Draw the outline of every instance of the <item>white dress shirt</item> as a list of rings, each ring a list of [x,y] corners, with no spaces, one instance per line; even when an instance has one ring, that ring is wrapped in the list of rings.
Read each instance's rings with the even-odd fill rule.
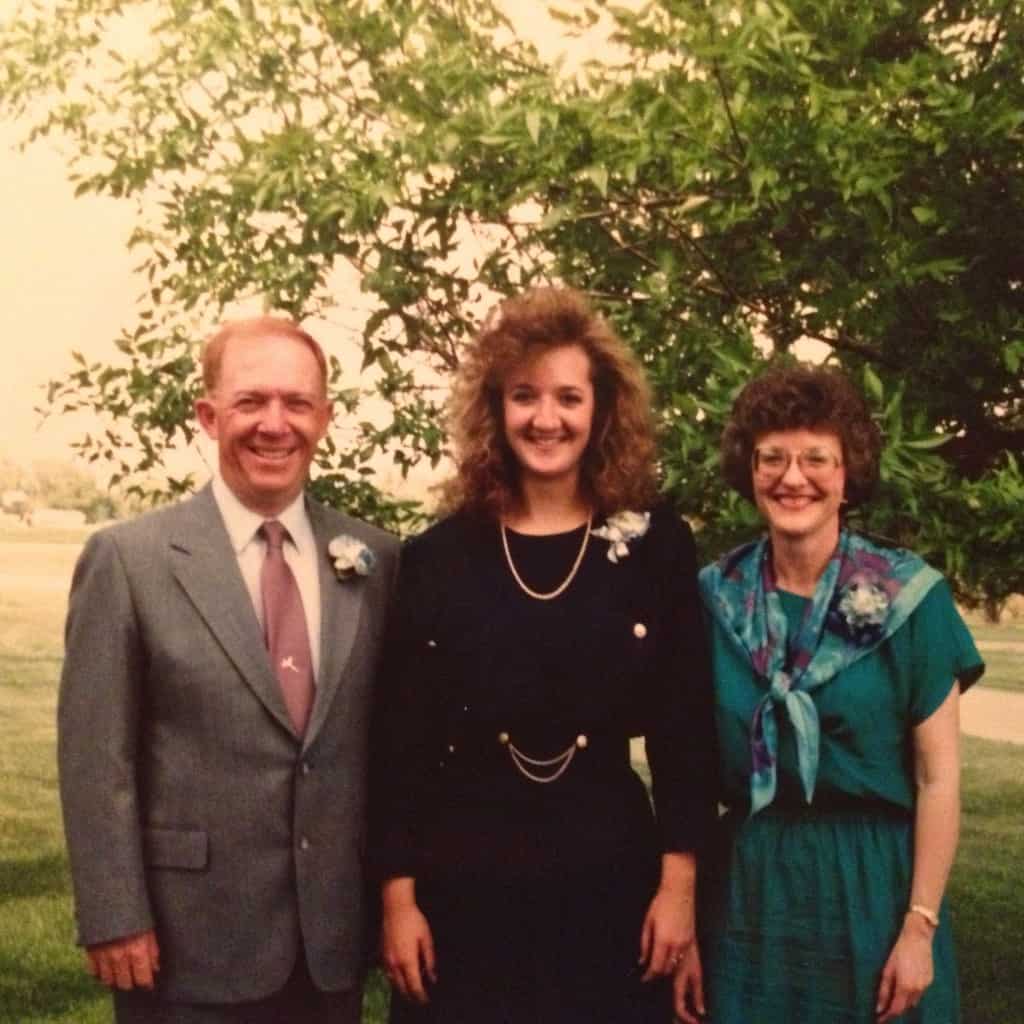
[[[275,518],[285,527],[289,535],[284,544],[283,554],[295,577],[304,609],[310,645],[314,680],[318,679],[320,656],[320,597],[317,548],[304,502],[302,493]],[[247,508],[239,500],[219,475],[214,474],[212,487],[214,497],[224,522],[255,611],[262,628],[263,618],[260,576],[267,545],[258,531],[268,518]]]

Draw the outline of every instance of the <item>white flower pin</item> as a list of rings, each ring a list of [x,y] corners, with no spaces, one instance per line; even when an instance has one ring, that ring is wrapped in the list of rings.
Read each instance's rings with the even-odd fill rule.
[[[604,526],[592,529],[592,534],[609,542],[607,557],[611,562],[616,563],[630,554],[628,544],[647,533],[650,523],[650,512],[640,513],[628,510],[623,510],[607,518]]]
[[[364,577],[371,574],[376,564],[376,557],[369,547],[351,535],[343,534],[330,540],[327,551],[334,565],[335,572],[339,580],[346,581],[356,577]]]
[[[865,581],[853,581],[839,602],[838,609],[852,629],[859,629],[879,625],[885,620],[891,602],[887,593],[882,587]]]

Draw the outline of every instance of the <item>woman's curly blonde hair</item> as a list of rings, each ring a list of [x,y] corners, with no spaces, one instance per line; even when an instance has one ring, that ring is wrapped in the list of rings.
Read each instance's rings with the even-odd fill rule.
[[[581,465],[581,486],[596,515],[609,515],[626,508],[637,510],[649,507],[657,493],[654,463],[655,445],[649,387],[636,357],[578,291],[559,287],[538,287],[503,302],[489,315],[457,371],[449,406],[449,426],[457,472],[444,488],[443,507],[447,512],[462,509],[498,519],[508,512],[519,497],[519,466],[506,440],[503,419],[503,384],[509,372],[524,359],[565,345],[578,345],[589,357],[596,404],[591,434]]]

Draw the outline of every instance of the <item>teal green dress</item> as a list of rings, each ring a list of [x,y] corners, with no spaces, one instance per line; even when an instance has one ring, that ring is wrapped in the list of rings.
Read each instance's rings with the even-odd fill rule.
[[[812,693],[820,720],[820,760],[813,804],[807,806],[798,776],[796,746],[789,722],[779,716],[778,793],[770,806],[749,818],[751,716],[764,693],[749,664],[714,619],[710,624],[725,814],[718,849],[708,858],[703,890],[702,943],[713,1024],[867,1024],[874,1021],[879,977],[902,925],[911,888],[915,791],[910,731],[939,708],[957,679],[963,689],[981,674],[982,661],[943,581],[934,585],[901,628],[879,646]],[[948,911],[943,905],[933,947],[935,979],[916,1008],[898,1019],[905,1024],[955,1024],[959,1019],[958,983]],[[808,599],[780,592],[791,635],[797,630]]]

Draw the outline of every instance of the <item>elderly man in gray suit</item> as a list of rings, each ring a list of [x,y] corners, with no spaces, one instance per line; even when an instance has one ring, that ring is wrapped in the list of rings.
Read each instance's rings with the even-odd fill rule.
[[[91,972],[113,989],[117,1023],[225,1024],[356,1024],[360,1018],[367,924],[364,854],[368,721],[372,685],[397,570],[398,544],[392,536],[308,499],[303,492],[311,460],[331,418],[324,353],[312,337],[289,320],[265,317],[227,324],[209,340],[203,354],[204,395],[195,405],[200,424],[217,445],[219,474],[192,499],[92,535],[76,567],[71,593],[58,715],[60,786],[81,942]]]

